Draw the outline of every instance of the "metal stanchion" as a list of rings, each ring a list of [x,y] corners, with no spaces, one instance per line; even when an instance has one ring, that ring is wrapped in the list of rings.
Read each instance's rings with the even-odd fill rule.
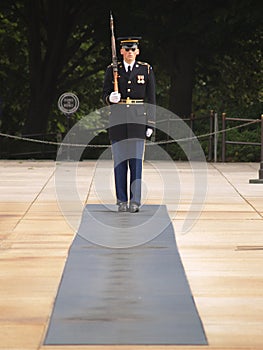
[[[211,161],[212,159],[212,149],[213,139],[215,135],[213,135],[213,131],[214,115],[214,111],[212,110],[210,111],[209,126],[209,130],[210,136],[209,134],[208,149],[208,161]]]
[[[261,157],[259,173],[259,178],[257,179],[251,179],[250,178],[249,183],[259,183],[263,184],[263,113],[261,116]]]
[[[218,115],[216,111],[214,114],[214,162],[217,162],[217,153],[218,137]]]
[[[79,100],[77,96],[73,93],[71,92],[66,92],[59,97],[58,103],[58,107],[63,114],[67,117],[67,134],[69,133],[70,125],[70,119],[73,114],[78,110],[79,106]],[[67,161],[71,161],[70,152],[70,145],[68,145],[67,148]],[[72,143],[73,140],[68,140]]]
[[[225,162],[226,154],[226,131],[225,133],[226,125],[226,113],[222,113],[222,162]]]

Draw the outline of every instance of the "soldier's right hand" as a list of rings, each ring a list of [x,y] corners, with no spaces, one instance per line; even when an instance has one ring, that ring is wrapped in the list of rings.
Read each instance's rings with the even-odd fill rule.
[[[121,98],[121,94],[118,92],[112,92],[109,97],[109,101],[112,103],[117,103],[119,102]]]

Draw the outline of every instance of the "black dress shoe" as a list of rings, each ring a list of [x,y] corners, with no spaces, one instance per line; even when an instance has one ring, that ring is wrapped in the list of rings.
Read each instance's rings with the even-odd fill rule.
[[[121,212],[127,212],[128,211],[128,207],[127,203],[123,202],[119,202],[121,203],[118,203],[118,211]]]
[[[131,203],[130,205],[130,209],[129,207],[131,213],[134,213],[139,212],[139,205],[138,205],[135,203]]]

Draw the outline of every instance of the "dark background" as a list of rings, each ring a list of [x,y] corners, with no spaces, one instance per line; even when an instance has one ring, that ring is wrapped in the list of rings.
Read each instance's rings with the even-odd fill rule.
[[[199,0],[137,1],[102,1],[98,2],[82,0],[37,0],[9,1],[1,0],[0,7],[0,132],[15,135],[44,135],[43,139],[54,139],[54,135],[63,134],[67,131],[69,120],[57,109],[57,100],[62,93],[69,91],[76,93],[80,100],[80,109],[70,120],[71,124],[93,111],[103,107],[101,96],[105,68],[111,63],[109,15],[112,9],[115,25],[115,36],[136,35],[142,36],[140,60],[149,62],[154,68],[157,86],[157,104],[168,109],[183,118],[208,116],[211,110],[242,118],[259,118],[262,111],[262,0]],[[240,153],[240,148],[231,153],[231,159],[241,160],[258,160],[259,152],[247,149]],[[232,137],[259,141],[259,127],[251,127],[246,134],[239,130],[232,132]],[[88,128],[95,129],[103,126],[101,119],[95,114],[89,118]],[[209,131],[209,123],[206,119],[196,125],[196,133],[203,134]],[[98,142],[107,142],[104,135],[100,135]],[[7,141],[0,138],[3,148]],[[246,157],[250,153],[254,153],[253,159]],[[239,157],[245,153],[245,159]]]

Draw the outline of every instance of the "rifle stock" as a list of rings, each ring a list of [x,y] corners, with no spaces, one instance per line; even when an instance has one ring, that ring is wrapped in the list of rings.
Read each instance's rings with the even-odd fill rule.
[[[114,26],[112,13],[110,13],[110,21],[111,39],[112,58],[113,71],[114,85],[114,91],[117,92],[118,92],[118,69],[117,60],[116,47],[114,31]]]

